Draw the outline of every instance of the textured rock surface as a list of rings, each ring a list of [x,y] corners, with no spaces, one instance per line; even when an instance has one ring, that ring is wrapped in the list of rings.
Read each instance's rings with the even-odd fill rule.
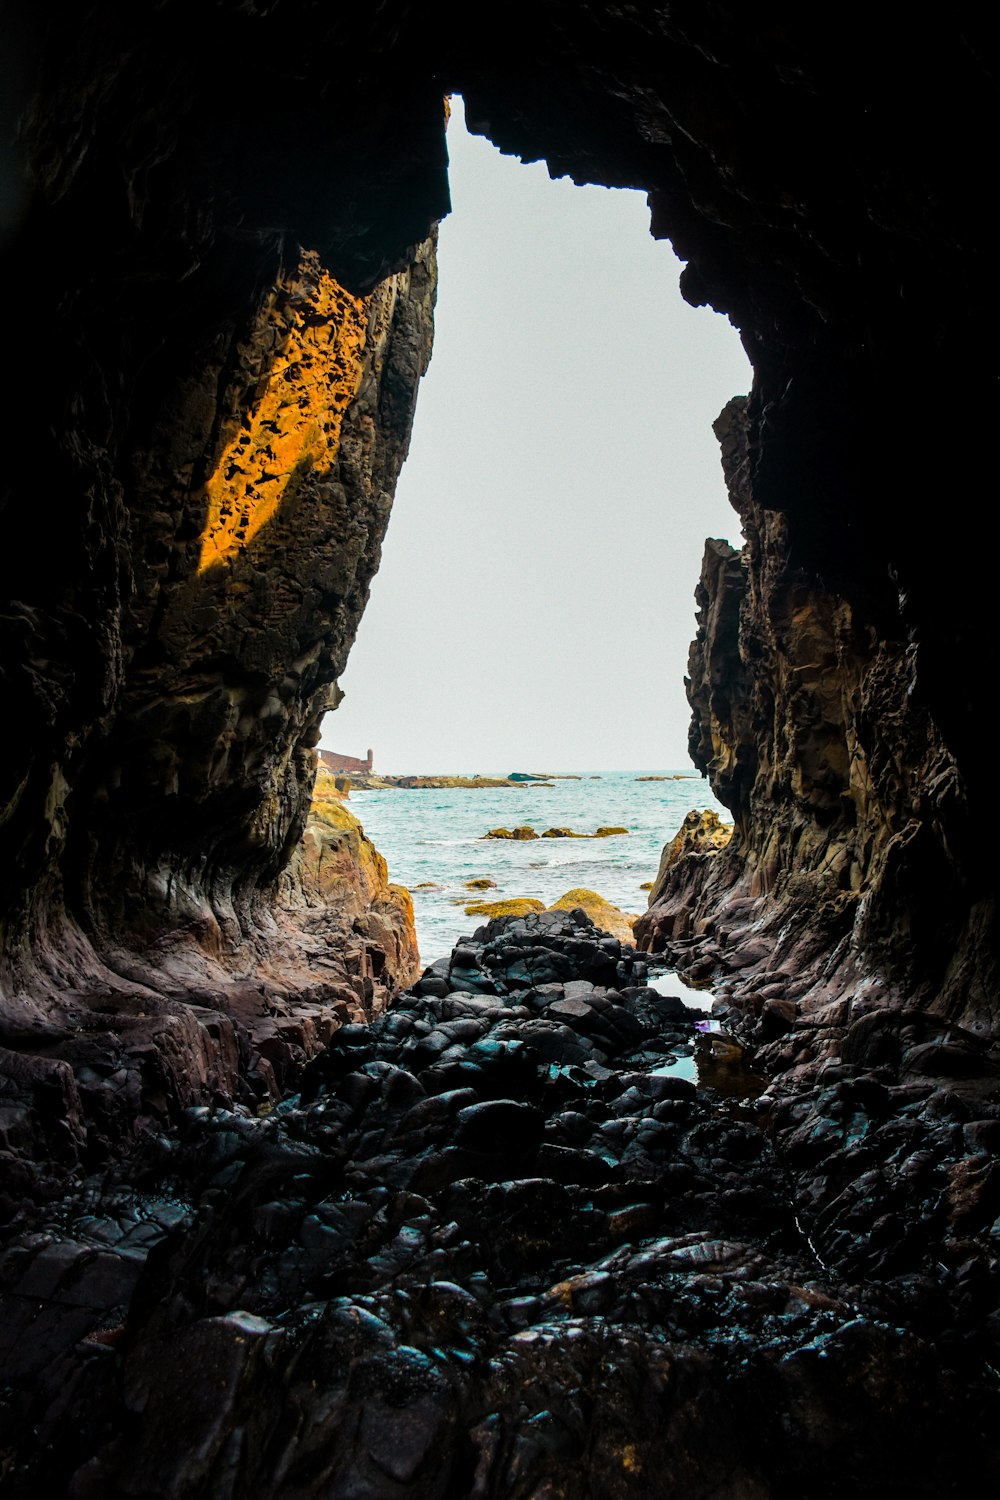
[[[389,882],[386,862],[335,789],[334,779],[320,769],[304,834],[280,882],[278,909],[291,915],[299,929],[321,937],[328,948],[338,951],[352,948],[360,938],[372,975],[390,989],[408,984],[420,973],[412,901],[406,888]],[[378,1010],[384,1007],[385,994],[380,992]]]
[[[907,1030],[859,1037],[854,1073],[780,1115],[778,1157],[754,1115],[675,1073],[699,1036],[698,1013],[644,985],[642,960],[574,912],[491,922],[432,970],[372,1027],[345,1026],[307,1075],[304,1095],[263,1120],[225,1111],[191,1111],[181,1134],[136,1162],[126,1180],[85,1180],[44,1225],[15,1237],[0,1263],[5,1493],[139,1494],[173,1500],[213,1495],[628,1496],[710,1494],[740,1500],[958,1493],[956,1482],[987,1494],[996,1486],[994,1357],[999,1330],[983,1317],[990,1305],[990,1215],[1000,1204],[996,1174],[985,1159],[1000,1122],[969,1079],[947,1100],[927,1082]]]
[[[462,87],[469,115],[501,145],[583,180],[646,187],[656,234],[669,234],[685,259],[684,293],[726,311],[741,329],[756,371],[739,442],[763,560],[752,569],[759,712],[811,664],[811,632],[822,651],[813,710],[834,716],[799,764],[803,797],[835,822],[853,748],[842,736],[843,704],[864,676],[892,736],[858,730],[878,790],[871,817],[927,829],[953,870],[937,952],[925,952],[929,922],[917,920],[914,969],[957,1015],[986,1015],[996,989],[992,926],[995,879],[972,833],[993,781],[978,711],[982,682],[993,678],[989,590],[970,588],[963,528],[912,525],[911,497],[983,493],[980,452],[964,435],[983,423],[992,373],[975,290],[986,284],[988,103],[980,32],[971,20],[933,31],[865,17],[863,50],[846,12],[832,29],[810,14],[729,6],[507,8],[485,51],[471,32],[402,5],[327,20],[286,5],[205,8],[194,68],[184,6],[168,2],[147,19],[102,4],[26,34],[25,76],[44,80],[28,112],[22,153],[34,176],[3,264],[9,286],[44,285],[44,299],[15,298],[10,337],[25,361],[22,451],[40,455],[49,505],[10,487],[26,542],[5,557],[4,696],[20,735],[4,747],[2,879],[13,990],[64,908],[121,932],[166,903],[227,938],[294,847],[304,813],[300,765],[326,673],[319,660],[346,647],[377,528],[363,519],[381,482],[361,500],[346,472],[326,486],[324,532],[338,541],[332,586],[270,564],[247,587],[248,620],[212,598],[219,561],[243,532],[236,574],[295,500],[251,538],[252,519],[267,512],[287,458],[309,515],[318,488],[312,435],[273,431],[260,378],[282,347],[309,347],[314,309],[337,305],[340,371],[323,398],[335,428],[360,327],[349,302],[402,266],[447,206],[441,89]],[[428,297],[418,261],[392,316],[381,377],[343,420],[341,458],[365,471],[370,432],[403,434],[425,346],[412,324]],[[896,844],[866,947],[874,956],[920,881],[893,874],[923,857]],[[911,371],[930,362],[944,372],[918,445],[885,438],[911,430]],[[758,723],[723,774],[757,781]],[[819,615],[800,619],[791,592],[779,602],[780,554]],[[780,713],[765,751],[774,768],[784,763]],[[881,775],[896,746],[900,718],[907,768]],[[387,283],[369,310],[375,352]],[[761,869],[773,859],[754,833]],[[968,826],[952,810],[971,798]]]
[[[968,789],[914,683],[917,656],[899,618],[879,630],[848,598],[821,586],[814,571],[798,565],[785,516],[764,510],[754,500],[748,456],[745,402],[734,401],[717,423],[732,497],[748,539],[742,556],[721,542],[708,542],[698,594],[699,628],[689,660],[692,756],[735,816],[735,837],[718,857],[685,856],[662,870],[637,934],[644,947],[663,949],[699,975],[727,976],[726,991],[746,1026],[754,1026],[769,986],[784,985],[806,1015],[841,999],[859,1006],[921,1004],[989,1035],[997,1029],[994,897],[976,877],[975,830]],[[817,1059],[838,1052],[832,1042]]]
[[[9,1146],[17,1156],[73,1159],[207,1100],[273,1099],[340,1022],[380,1002],[412,973],[416,950],[403,913],[391,899],[343,922],[274,912],[275,883],[302,835],[315,769],[314,745],[360,619],[409,435],[418,381],[429,359],[435,279],[434,245],[423,243],[409,265],[362,299],[337,286],[316,253],[287,242],[269,252],[268,275],[246,306],[224,307],[210,325],[179,332],[169,373],[133,373],[134,390],[117,389],[119,424],[96,438],[69,431],[91,499],[55,545],[79,535],[85,582],[60,596],[61,566],[22,566],[8,553],[8,628],[24,630],[29,656],[4,653],[5,693],[20,735],[6,746],[7,800],[1,826],[6,909],[0,953],[0,1032]],[[105,553],[116,558],[115,604],[107,611]],[[103,654],[98,702],[84,661]],[[37,1107],[47,1089],[53,1109]]]
[[[551,911],[565,911],[582,910],[597,927],[626,943],[633,942],[633,926],[635,918],[609,902],[597,893],[586,888],[574,888],[564,894],[547,909]]]
[[[170,394],[142,452],[130,454],[132,592],[120,623],[121,676],[105,715],[53,770],[45,823],[34,835],[44,842],[47,886],[61,883],[68,913],[100,947],[133,927],[152,932],[167,922],[201,927],[198,938],[224,950],[253,935],[255,898],[274,881],[301,833],[315,771],[311,745],[349,650],[378,558],[395,478],[407,446],[415,387],[429,354],[435,262],[428,245],[412,269],[391,278],[370,299],[354,299],[334,284],[313,254],[295,252],[247,326],[219,339]],[[18,983],[17,952],[8,948],[8,983]],[[31,909],[37,929],[53,918],[49,907]]]
[[[484,916],[489,918],[504,916],[523,916],[530,912],[539,912],[545,909],[543,902],[536,898],[524,897],[516,897],[493,901],[480,900],[471,902],[464,907],[466,915]]]
[[[465,914],[490,918],[524,916],[531,912],[580,912],[603,931],[621,941],[631,943],[633,935],[632,929],[635,919],[593,891],[585,888],[573,888],[546,908],[543,902],[535,898],[518,897],[495,901],[481,900],[465,905]],[[466,882],[472,887],[484,882]]]
[[[241,975],[231,960],[215,959],[183,932],[163,939],[143,957],[145,982],[126,983],[112,968],[95,984],[93,949],[80,953],[81,972],[72,975],[67,954],[67,984],[54,1003],[41,998],[8,1009],[0,1058],[0,1223],[10,1224],[32,1200],[44,1200],[83,1165],[120,1157],[155,1132],[173,1129],[185,1109],[205,1104],[267,1111],[286,1093],[310,1058],[325,1047],[340,1026],[382,1013],[390,997],[420,970],[411,900],[405,888],[388,883],[386,864],[340,799],[320,792],[254,950],[254,969]]]
[[[686,815],[677,833],[662,849],[656,880],[643,887],[651,892],[648,903],[650,907],[657,906],[669,890],[675,868],[681,860],[687,861],[689,857],[709,855],[727,847],[733,835],[733,827],[725,824],[713,810],[706,809],[701,812],[693,810]]]

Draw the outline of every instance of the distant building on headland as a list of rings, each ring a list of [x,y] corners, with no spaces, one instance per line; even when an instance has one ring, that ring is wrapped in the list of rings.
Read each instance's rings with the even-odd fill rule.
[[[319,749],[318,754],[320,764],[332,773],[350,772],[364,774],[371,774],[373,767],[373,752],[370,747],[367,752],[367,756],[364,760],[325,749]]]

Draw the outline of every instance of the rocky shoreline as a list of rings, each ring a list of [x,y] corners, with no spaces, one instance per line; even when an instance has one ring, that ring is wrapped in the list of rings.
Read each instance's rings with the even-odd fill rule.
[[[556,781],[580,781],[584,777],[575,773],[529,773],[513,772],[503,778],[477,775],[470,776],[453,774],[384,774],[360,771],[337,772],[337,780],[343,783],[344,789],[373,790],[396,789],[476,789],[513,788],[527,789],[549,787]],[[646,777],[638,780],[686,779],[681,777]],[[602,779],[598,776],[588,779]]]
[[[344,773],[340,778],[348,787],[360,790],[404,789],[408,790],[447,789],[485,789],[504,788],[527,789],[551,786],[554,779],[580,779],[576,777],[557,777],[547,778],[513,775],[506,777],[468,776],[447,774],[441,775],[355,773]]]
[[[186,1109],[204,1107],[270,1109],[294,1086],[304,1066],[345,1023],[366,1021],[382,1012],[397,990],[420,972],[411,896],[388,880],[387,864],[332,786],[332,777],[319,777],[304,830],[269,904],[257,907],[253,929],[237,944],[206,919],[177,926],[135,953],[110,944],[100,956],[69,933],[66,955],[76,969],[57,987],[50,978],[20,1005],[0,1006],[0,1227],[8,1228],[31,1203],[44,1202],[85,1167],[125,1160],[152,1132],[173,1130]]]
[[[485,840],[503,840],[526,841],[537,839],[600,839],[628,834],[629,830],[622,826],[599,826],[594,833],[590,834],[575,831],[566,827],[549,827],[539,834],[532,825],[520,825],[512,829],[501,827],[490,830],[481,837]]]
[[[263,1118],[241,1110],[192,1108],[177,1131],[156,1135],[131,1161],[82,1180],[13,1238],[3,1258],[5,1493],[18,1500],[39,1492],[186,1500],[208,1495],[393,1497],[698,1494],[731,1497],[939,1496],[991,1478],[983,1432],[998,1418],[987,1264],[982,1259],[984,1149],[995,1149],[1000,1117],[965,1080],[944,1090],[919,1073],[904,1042],[892,1064],[885,1020],[815,1095],[740,1101],[703,1069],[696,1088],[675,1066],[694,1051],[704,1017],[646,984],[646,961],[575,911],[492,921],[367,1025],[344,1025],[306,1072],[300,1092]]]
[[[578,887],[563,894],[548,906],[536,898],[517,897],[494,900],[482,897],[463,906],[467,916],[484,916],[488,918],[526,915],[530,912],[582,911],[602,932],[628,943],[633,942],[633,928],[637,919],[606,900],[594,890]]]

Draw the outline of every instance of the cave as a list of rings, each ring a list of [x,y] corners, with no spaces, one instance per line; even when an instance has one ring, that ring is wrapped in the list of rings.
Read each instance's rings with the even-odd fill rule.
[[[992,602],[969,552],[985,533],[993,354],[986,314],[992,51],[986,22],[962,7],[934,23],[850,6],[828,15],[767,4],[512,4],[487,17],[436,4],[333,7],[316,0],[171,1],[127,12],[100,0],[6,21],[13,121],[2,230],[15,427],[3,481],[0,1019],[4,1389],[0,1469],[11,1495],[132,1496],[703,1496],[718,1500],[971,1493],[996,1481],[1000,1095],[995,874],[986,833],[994,771],[982,706],[996,669]],[[374,850],[345,834],[333,859],[358,888],[346,915],[323,907],[324,845],[309,820],[317,740],[367,598],[432,343],[436,226],[449,210],[444,100],[453,92],[496,146],[574,180],[646,191],[653,235],[674,243],[687,300],[725,312],[740,331],[755,377],[715,424],[728,488],[747,546],[706,545],[689,670],[692,756],[736,824],[727,848],[675,840],[630,949],[568,920],[498,928],[421,978],[405,910]],[[655,1080],[641,1049],[687,1020],[643,989],[643,951],[724,983],[727,1025],[768,1075],[767,1111],[753,1121]]]

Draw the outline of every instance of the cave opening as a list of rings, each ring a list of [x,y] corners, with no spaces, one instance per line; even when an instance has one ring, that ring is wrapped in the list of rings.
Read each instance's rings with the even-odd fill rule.
[[[325,720],[321,746],[332,753],[377,745],[376,784],[353,789],[351,806],[388,860],[391,875],[414,891],[418,938],[425,963],[448,952],[470,921],[458,904],[465,880],[491,877],[490,900],[559,900],[572,888],[593,889],[618,909],[640,910],[664,840],[696,803],[726,816],[706,786],[695,781],[687,750],[689,711],[682,686],[694,624],[694,592],[706,536],[733,536],[740,524],[727,499],[713,421],[730,397],[749,390],[750,366],[727,319],[684,303],[677,286],[682,267],[666,243],[651,240],[645,194],[552,180],[543,162],[525,165],[465,129],[463,101],[455,97],[448,126],[452,211],[439,228],[434,354],[421,386],[409,455],[401,473],[379,567],[341,686],[347,696]],[[383,775],[498,778],[541,769],[589,774],[578,785],[558,780],[546,796],[481,790],[429,797],[386,793],[377,784]],[[577,847],[572,861],[551,842],[527,851],[493,845],[489,861],[478,838],[512,819],[522,826],[628,826],[630,851]]]
[[[990,826],[995,757],[981,720],[996,642],[989,574],[973,543],[993,452],[967,435],[992,409],[993,346],[982,330],[983,288],[993,284],[991,39],[971,7],[933,17],[756,5],[511,3],[480,21],[434,5],[207,4],[125,8],[38,7],[25,128],[11,170],[31,169],[3,244],[9,325],[22,398],[2,500],[23,541],[0,554],[2,700],[14,729],[0,742],[0,1352],[0,1475],[14,1500],[42,1493],[180,1500],[348,1494],[370,1497],[711,1495],[769,1500],[993,1493],[997,1489],[1000,928]],[[654,226],[683,250],[685,295],[730,314],[752,359],[755,385],[717,424],[728,492],[745,525],[746,551],[705,550],[689,674],[695,756],[737,823],[724,848],[697,818],[666,848],[635,947],[575,908],[490,923],[422,974],[402,893],[340,798],[307,817],[316,741],[367,597],[430,346],[434,226],[448,206],[441,96],[459,85],[494,142],[575,178],[648,190]],[[344,409],[325,435],[309,388],[332,281],[358,314],[325,320]],[[650,952],[713,984],[725,1036],[649,977]],[[658,664],[654,638],[631,696],[597,701],[620,737]],[[754,1049],[763,1095],[726,1094],[734,1038]],[[214,482],[221,464],[266,523],[251,537]],[[263,398],[275,369],[302,421],[298,447]],[[465,715],[496,715],[478,660]],[[720,1086],[673,1068],[697,1049]],[[273,512],[267,487],[288,472],[291,492]],[[288,330],[312,330],[287,366]]]
[[[323,744],[346,750],[375,744],[379,770],[401,773],[494,773],[533,762],[565,769],[645,768],[685,764],[689,713],[681,686],[693,624],[693,595],[706,535],[738,540],[739,519],[729,504],[712,424],[724,404],[749,390],[752,370],[729,321],[709,308],[686,304],[677,288],[682,267],[666,241],[652,241],[645,193],[552,180],[544,162],[522,163],[464,127],[464,105],[456,95],[448,124],[452,212],[440,223],[434,353],[421,385],[410,448],[382,549],[382,559],[341,686],[346,700],[325,720]],[[595,696],[646,692],[627,719],[628,732],[595,710]],[[455,712],[476,682],[512,711],[475,717]],[[635,674],[644,645],[656,640],[657,661]]]

